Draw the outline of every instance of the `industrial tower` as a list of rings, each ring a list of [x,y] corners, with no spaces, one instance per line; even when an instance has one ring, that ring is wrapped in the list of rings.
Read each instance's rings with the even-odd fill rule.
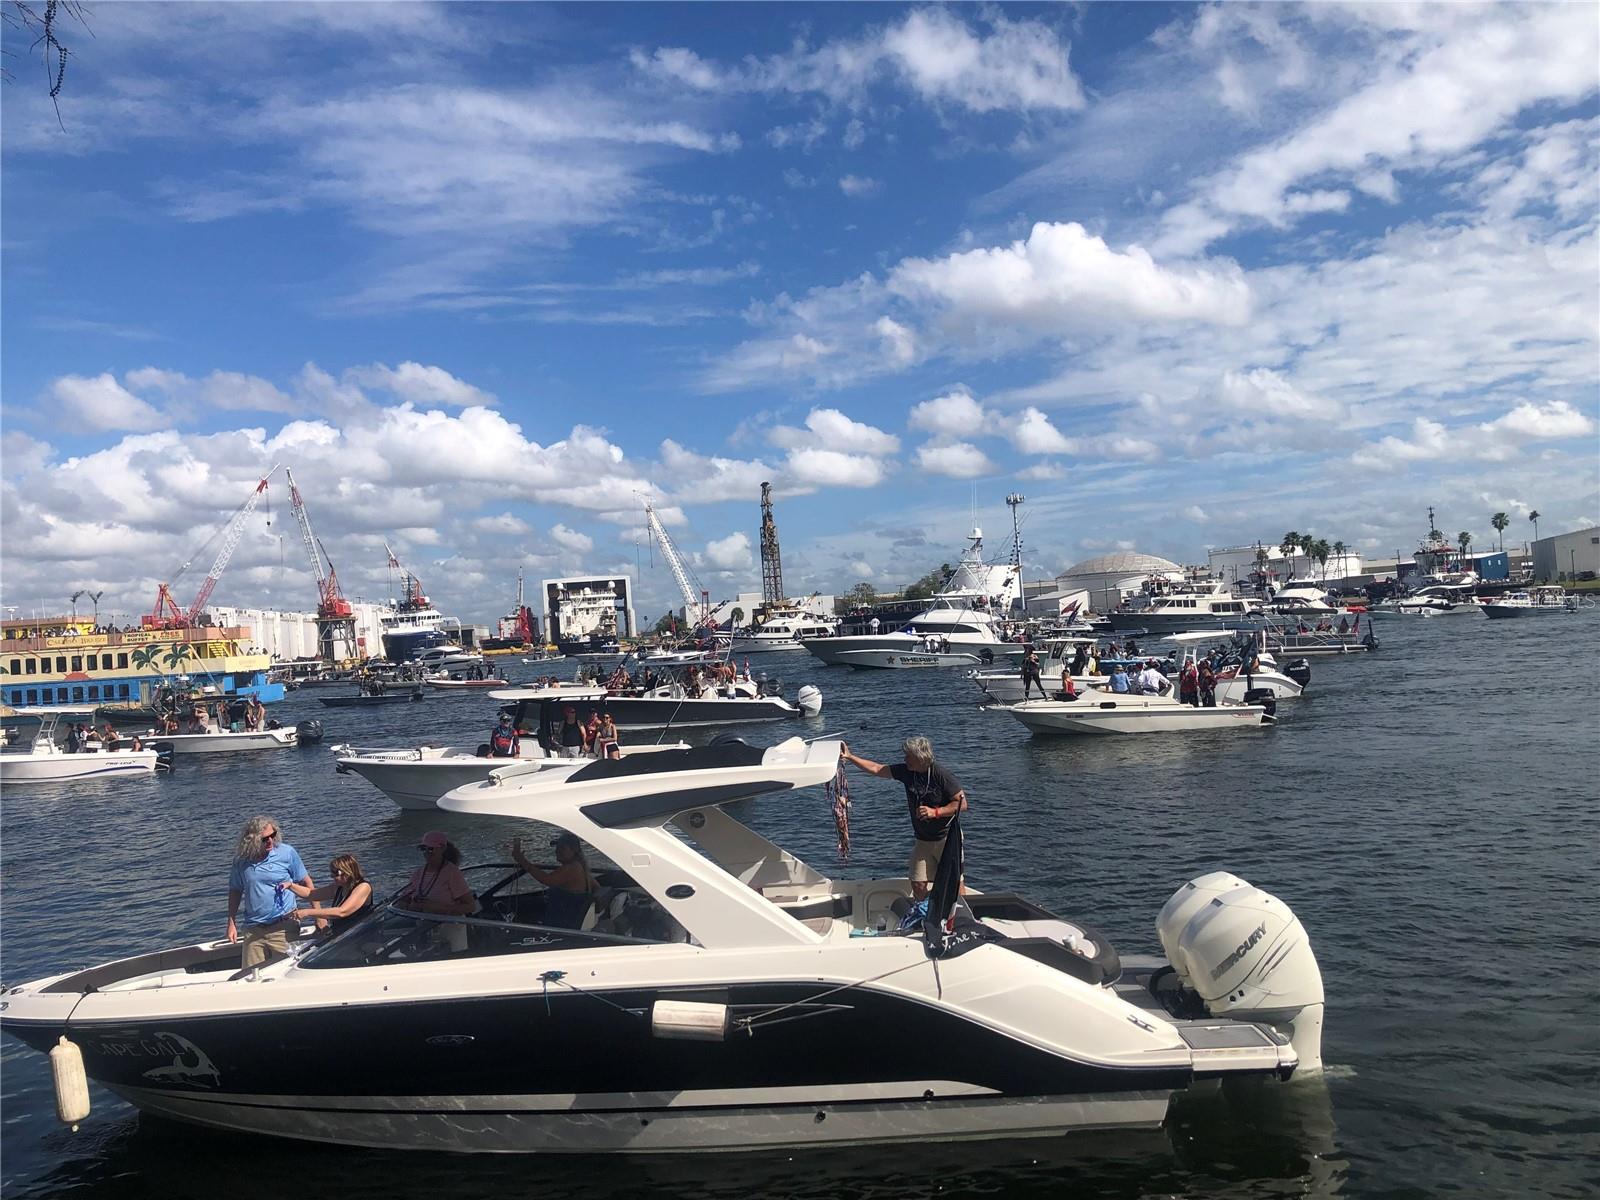
[[[771,485],[767,482],[761,482],[761,555],[763,574],[763,606],[769,608],[783,604],[785,597],[783,585],[779,541],[772,510]]]

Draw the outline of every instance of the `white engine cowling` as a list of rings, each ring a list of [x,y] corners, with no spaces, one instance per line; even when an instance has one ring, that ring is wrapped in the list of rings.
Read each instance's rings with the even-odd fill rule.
[[[814,685],[807,684],[799,688],[796,697],[797,707],[806,715],[813,716],[821,712],[822,706],[822,692]]]
[[[1194,881],[1168,901],[1175,917],[1187,909],[1190,914],[1170,951],[1170,962],[1212,1015],[1262,1021],[1289,1036],[1298,1055],[1300,1073],[1313,1073],[1321,1070],[1321,1029],[1325,995],[1320,971],[1303,925],[1287,905],[1273,895],[1238,880],[1239,886],[1222,886],[1236,877],[1218,873]],[[1210,891],[1205,902],[1194,905],[1196,895]],[[1167,945],[1168,932],[1163,928],[1163,946]]]
[[[1214,898],[1229,891],[1250,886],[1246,881],[1228,872],[1216,871],[1197,878],[1185,884],[1166,902],[1157,918],[1156,927],[1161,946],[1167,959],[1177,970],[1180,978],[1185,984],[1189,983],[1184,964],[1179,961],[1177,946],[1182,935],[1192,917]]]

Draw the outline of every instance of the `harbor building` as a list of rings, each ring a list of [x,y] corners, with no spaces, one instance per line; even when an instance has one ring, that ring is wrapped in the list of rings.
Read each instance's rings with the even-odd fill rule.
[[[1310,579],[1338,582],[1363,575],[1362,555],[1352,551],[1331,555],[1322,565],[1299,549],[1286,556],[1279,546],[1262,543],[1242,546],[1208,548],[1208,565],[1211,578],[1234,587],[1248,587],[1257,569],[1257,552],[1264,551],[1266,555],[1266,573],[1270,584],[1280,585],[1291,579],[1303,580]]]
[[[1534,580],[1543,583],[1588,581],[1600,576],[1600,525],[1539,539],[1532,543],[1532,572]]]
[[[544,621],[548,639],[559,646],[572,647],[595,645],[637,635],[630,582],[626,576],[570,577],[542,580],[545,602]]]

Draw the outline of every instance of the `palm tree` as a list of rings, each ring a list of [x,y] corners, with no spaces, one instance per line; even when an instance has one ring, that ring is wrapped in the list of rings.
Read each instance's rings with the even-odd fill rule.
[[[156,667],[161,647],[157,644],[148,644],[133,651],[131,658],[132,665],[136,668],[141,670]]]
[[[1307,553],[1318,563],[1321,576],[1325,582],[1326,565],[1331,549],[1330,544],[1324,539],[1316,539],[1307,549]]]
[[[1289,531],[1284,535],[1279,544],[1279,548],[1285,559],[1285,567],[1287,575],[1293,575],[1293,559],[1301,541],[1301,535],[1295,531]]]
[[[1457,538],[1457,543],[1460,549],[1461,558],[1464,566],[1468,555],[1468,549],[1473,539],[1473,535],[1469,532],[1463,531],[1458,533]]]
[[[744,611],[739,607],[734,607],[731,611],[730,615],[732,628],[736,629],[741,626],[744,616]]]
[[[1491,519],[1491,525],[1499,534],[1499,548],[1503,553],[1503,533],[1510,523],[1509,515],[1502,511],[1494,513]]]
[[[174,670],[181,666],[185,660],[195,656],[193,650],[189,643],[177,642],[168,649],[163,664]]]
[[[1538,539],[1537,525],[1540,514],[1537,510],[1531,510],[1528,519],[1534,524],[1534,540],[1537,541]]]
[[[1336,540],[1331,547],[1332,554],[1340,561],[1340,570],[1345,577],[1349,574],[1346,558],[1349,548],[1342,540]]]

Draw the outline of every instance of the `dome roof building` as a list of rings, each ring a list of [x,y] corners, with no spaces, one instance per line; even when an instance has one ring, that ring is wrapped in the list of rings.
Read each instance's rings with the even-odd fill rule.
[[[1178,564],[1156,556],[1130,551],[1117,551],[1078,562],[1056,577],[1056,590],[1035,597],[1029,601],[1029,611],[1041,615],[1067,611],[1072,604],[1102,614],[1113,611],[1126,596],[1138,593],[1146,580],[1156,574],[1180,581],[1183,577],[1182,569]]]

